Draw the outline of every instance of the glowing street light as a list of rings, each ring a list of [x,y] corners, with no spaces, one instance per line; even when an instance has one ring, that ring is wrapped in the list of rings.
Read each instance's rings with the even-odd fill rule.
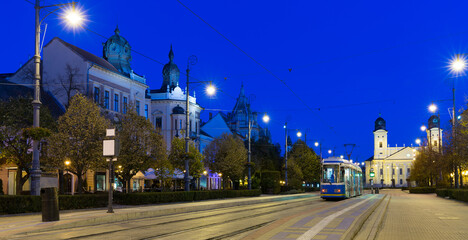
[[[205,92],[206,90],[207,95],[212,96],[216,93],[216,87],[214,85],[210,84],[209,84],[206,89]]]
[[[267,123],[270,121],[270,117],[266,114],[264,114],[263,119],[264,122]]]
[[[68,27],[72,27],[73,28],[81,26],[84,21],[84,18],[83,13],[74,7],[73,7],[66,10],[63,16]]]
[[[437,106],[435,104],[431,104],[428,108],[430,112],[435,113],[437,110]]]
[[[416,144],[420,145],[421,144],[421,140],[419,138],[415,140]]]
[[[466,60],[463,56],[457,55],[454,59],[450,60],[450,68],[453,73],[458,73],[456,74],[463,72],[466,68],[467,64]]]
[[[328,153],[331,154],[332,154],[332,150],[328,150]]]
[[[315,147],[317,147],[319,146],[319,142],[315,142],[314,146],[315,144]]]
[[[72,163],[71,162],[70,160],[66,160],[65,163],[66,166],[68,166]]]
[[[420,127],[421,131],[426,131],[427,127],[424,125],[423,125]]]
[[[301,137],[302,135],[302,134],[299,130],[297,133],[297,137]]]

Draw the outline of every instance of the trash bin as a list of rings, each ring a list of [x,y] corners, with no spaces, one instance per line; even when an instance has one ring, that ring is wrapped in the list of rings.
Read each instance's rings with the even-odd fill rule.
[[[59,210],[57,188],[53,187],[51,188],[42,188],[41,190],[42,204],[42,220],[43,222],[54,221],[58,221],[59,219]]]
[[[375,194],[379,194],[379,188],[376,188],[375,190]]]

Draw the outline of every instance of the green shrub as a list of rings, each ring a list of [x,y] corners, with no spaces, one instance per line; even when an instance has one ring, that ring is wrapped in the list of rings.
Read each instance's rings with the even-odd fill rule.
[[[1,178],[0,181],[0,195],[3,195],[4,194],[3,189],[3,183]]]
[[[416,187],[412,188],[409,188],[409,192],[412,193],[420,194],[429,193],[434,193],[436,192],[436,188],[434,187]]]
[[[274,194],[276,194],[280,193],[281,189],[280,183],[279,183],[281,175],[279,171],[263,171],[261,177],[261,188],[263,193]]]
[[[186,202],[213,199],[259,196],[262,192],[258,189],[253,190],[226,190],[178,192],[145,192],[131,193],[127,194],[123,193],[114,193],[114,203],[125,205],[134,205],[151,204],[177,202]],[[2,195],[0,198],[0,214],[9,214],[31,212],[40,212],[42,209],[42,200],[40,196],[32,196]],[[64,210],[105,207],[108,203],[108,194],[98,193],[100,194],[66,195],[59,195],[59,206],[60,210]]]
[[[437,196],[441,197],[445,197],[444,198],[449,196],[449,189],[436,189],[436,192]]]
[[[0,214],[12,214],[30,212],[37,212],[41,211],[42,207],[41,198],[40,196],[34,196],[12,195],[2,195],[0,198]]]

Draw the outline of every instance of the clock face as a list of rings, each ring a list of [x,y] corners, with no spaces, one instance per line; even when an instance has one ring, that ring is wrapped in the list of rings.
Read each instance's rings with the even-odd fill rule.
[[[438,119],[434,118],[433,121],[433,123],[437,123],[438,121]]]
[[[383,125],[383,121],[380,120],[378,123],[379,126],[382,126]]]

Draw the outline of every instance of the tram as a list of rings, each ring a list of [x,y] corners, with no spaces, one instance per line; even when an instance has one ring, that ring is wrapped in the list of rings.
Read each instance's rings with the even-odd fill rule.
[[[335,157],[331,157],[326,159],[323,159],[322,163],[321,188],[320,187],[321,198],[328,199],[340,199],[349,198],[361,195],[363,192],[363,177],[361,168],[348,160]]]

